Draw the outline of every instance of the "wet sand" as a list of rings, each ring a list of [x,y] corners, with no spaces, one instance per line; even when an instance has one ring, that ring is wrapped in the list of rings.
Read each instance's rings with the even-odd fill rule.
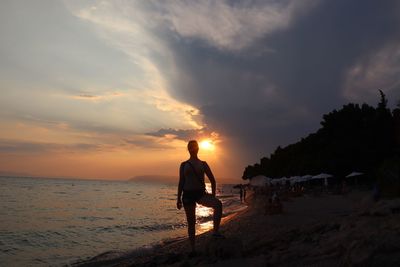
[[[110,253],[98,256],[77,266],[237,266],[392,266],[400,264],[400,199],[374,203],[368,191],[358,191],[343,195],[333,195],[325,193],[318,196],[305,195],[300,197],[292,198],[283,202],[283,214],[265,215],[265,207],[266,197],[262,195],[249,197],[249,208],[225,219],[221,227],[221,231],[227,238],[215,241],[209,232],[198,236],[196,246],[199,254],[191,259],[188,254],[190,248],[187,238],[167,242],[152,249],[129,252]]]

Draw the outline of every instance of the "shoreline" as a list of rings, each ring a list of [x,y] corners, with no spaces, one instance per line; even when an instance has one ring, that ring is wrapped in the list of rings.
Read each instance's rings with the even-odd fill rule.
[[[104,252],[90,258],[76,261],[66,265],[67,266],[81,267],[102,266],[130,266],[132,261],[139,261],[143,263],[150,260],[155,254],[163,254],[167,251],[171,251],[176,250],[177,246],[180,249],[187,246],[189,252],[189,243],[185,226],[185,231],[183,235],[178,237],[161,239],[161,240],[151,243],[147,245],[130,250],[120,251],[110,251]],[[246,202],[247,206],[240,210],[229,214],[224,217],[222,217],[220,226],[221,228],[227,223],[238,217],[250,209],[251,207],[250,203]],[[196,243],[199,240],[211,235],[212,229],[210,229],[196,235]]]
[[[135,266],[269,266],[307,266],[311,265],[326,266],[400,266],[400,236],[395,233],[400,233],[400,199],[384,200],[373,202],[369,191],[354,191],[346,195],[336,195],[324,193],[318,196],[308,195],[290,198],[283,202],[283,213],[272,215],[264,214],[266,199],[262,194],[251,198],[247,208],[230,217],[226,218],[221,225],[221,231],[227,239],[221,240],[212,239],[210,232],[206,232],[196,237],[196,245],[199,255],[192,258],[188,257],[189,247],[187,237],[146,250],[127,253],[118,257],[94,257],[91,261],[72,266],[116,266],[120,267]]]

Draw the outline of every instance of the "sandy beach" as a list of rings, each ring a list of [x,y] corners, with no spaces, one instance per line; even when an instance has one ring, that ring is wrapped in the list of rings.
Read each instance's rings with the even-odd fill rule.
[[[208,232],[197,237],[197,243],[198,257],[188,258],[189,246],[186,238],[161,244],[153,249],[136,250],[131,252],[118,252],[99,255],[85,262],[81,262],[75,266],[233,266],[400,266],[400,199],[384,200],[373,202],[369,191],[354,191],[345,195],[334,195],[327,193],[323,193],[318,196],[306,194],[300,197],[293,197],[283,202],[283,213],[272,215],[265,214],[265,204],[267,200],[264,195],[252,195],[248,200],[249,207],[240,213],[225,219],[222,226],[222,232],[226,238],[215,240]]]

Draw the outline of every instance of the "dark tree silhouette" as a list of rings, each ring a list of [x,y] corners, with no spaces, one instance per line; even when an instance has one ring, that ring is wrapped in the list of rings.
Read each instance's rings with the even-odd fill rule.
[[[380,89],[380,101],[376,108],[365,104],[360,105],[351,103],[343,106],[340,110],[335,110],[323,116],[320,129],[296,143],[283,148],[279,147],[268,157],[263,157],[258,164],[247,166],[243,174],[243,179],[248,179],[259,174],[274,178],[285,176],[312,174],[327,172],[339,176],[343,176],[355,170],[373,175],[382,162],[387,158],[391,157],[400,151],[399,147],[400,123],[400,109],[391,110],[387,108],[387,100],[385,95]]]
[[[379,104],[378,103],[378,108],[385,109],[387,108],[387,102],[388,102],[385,95],[382,90],[379,90],[381,98],[381,100]]]

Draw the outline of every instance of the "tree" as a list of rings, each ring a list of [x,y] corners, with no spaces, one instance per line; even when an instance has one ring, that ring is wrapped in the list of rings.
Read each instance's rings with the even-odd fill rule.
[[[382,90],[379,90],[381,98],[381,100],[378,105],[378,109],[387,109],[387,104],[388,102],[385,95]]]
[[[311,174],[316,174],[322,172],[329,172],[335,175],[343,176],[355,170],[373,174],[384,160],[391,157],[400,150],[400,140],[396,144],[395,131],[399,132],[399,123],[395,120],[399,120],[400,109],[392,111],[386,107],[388,102],[384,93],[380,90],[380,101],[376,108],[365,104],[361,105],[350,103],[323,116],[319,130],[296,143],[283,147],[278,146],[270,156],[262,158],[259,163],[247,166],[242,177],[246,179],[260,174],[270,177],[278,177]]]

